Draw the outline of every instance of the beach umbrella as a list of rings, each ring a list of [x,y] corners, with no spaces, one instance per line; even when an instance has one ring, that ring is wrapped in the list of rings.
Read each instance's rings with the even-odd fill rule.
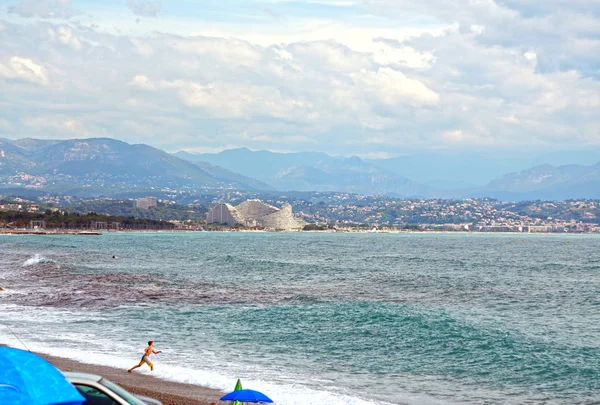
[[[239,391],[243,389],[242,386],[240,379],[238,379],[234,389],[234,391]],[[234,401],[233,405],[242,405],[243,403],[239,401]]]
[[[5,405],[80,405],[85,402],[85,398],[66,379],[58,369],[42,358],[32,353],[25,351],[8,347],[0,347],[0,404]]]
[[[235,401],[255,403],[273,403],[273,401],[264,394],[260,392],[254,390],[246,389],[241,389],[243,390],[234,391],[220,398],[220,401]]]

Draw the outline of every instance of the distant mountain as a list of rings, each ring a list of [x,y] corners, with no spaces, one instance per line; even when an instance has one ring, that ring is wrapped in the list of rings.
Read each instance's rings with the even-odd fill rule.
[[[237,148],[223,151],[215,154],[208,153],[202,154],[196,154],[185,152],[178,152],[174,155],[190,161],[201,161],[208,162],[238,173],[242,173],[247,176],[263,180],[271,178],[276,173],[291,167],[312,166],[322,161],[332,159],[332,157],[324,153],[310,152],[288,153],[277,153],[264,150],[258,151],[252,151],[247,148]]]
[[[224,151],[216,154],[192,154],[185,152],[177,152],[177,156],[193,161],[203,161],[212,163],[233,171],[243,173],[265,182],[282,191],[329,191],[346,192],[371,195],[381,194],[405,197],[429,195],[433,192],[430,188],[414,182],[400,175],[386,171],[357,157],[345,158],[333,157],[323,153],[304,152],[300,153],[279,153],[267,151],[252,151],[245,148]]]
[[[546,164],[557,166],[572,164],[590,165],[594,164],[600,160],[600,149],[585,149],[537,154],[513,153],[509,155],[494,151],[487,154],[466,151],[456,152],[433,152],[414,154],[384,159],[372,159],[366,161],[384,170],[398,174],[440,190],[459,189],[478,187],[483,187],[491,181],[508,173],[515,172]]]
[[[600,198],[600,162],[590,166],[578,165],[566,165],[562,166],[542,165],[523,171],[507,174],[494,180],[484,187],[471,192],[476,196],[484,196],[507,200],[524,200],[537,199],[560,200],[575,198]]]
[[[108,138],[95,138],[58,141],[28,139],[12,140],[0,139],[0,187],[23,187],[38,188],[50,191],[93,195],[121,191],[171,187],[175,188],[184,187],[195,189],[228,188],[246,190],[272,190],[271,187],[254,179],[232,173],[212,165],[198,165],[143,144],[134,145]]]
[[[591,198],[600,198],[600,188],[595,185],[598,165],[584,166],[600,161],[600,152],[595,150],[555,152],[532,156],[520,155],[507,157],[435,152],[377,160],[365,160],[355,157],[349,158],[333,157],[323,153],[277,153],[266,151],[251,151],[245,148],[228,150],[215,154],[192,154],[180,151],[176,155],[189,160],[199,160],[213,163],[230,170],[254,177],[280,190],[352,192],[362,194],[383,194],[402,197],[457,198],[472,197],[489,197],[505,200]],[[561,165],[561,163],[574,161],[584,163],[580,165]],[[554,163],[538,165],[540,161]]]
[[[245,185],[245,189],[261,190],[264,191],[275,190],[270,185],[252,178],[244,176],[216,165],[206,162],[191,162],[195,165],[201,168],[205,172],[218,179],[236,184]]]
[[[228,150],[215,154],[193,154],[179,151],[175,156],[143,144],[134,145],[108,138],[60,140],[45,140],[29,139],[10,140],[0,138],[0,189],[25,190],[29,193],[47,191],[84,197],[97,196],[154,195],[162,191],[185,190],[195,195],[220,190],[306,192],[338,192],[401,197],[444,198],[489,197],[505,200],[600,198],[600,163],[585,165],[596,155],[596,163],[600,158],[595,150],[542,155],[528,160],[522,157],[508,159],[503,164],[499,159],[473,155],[441,155],[427,154],[379,160],[364,160],[357,157],[334,157],[318,152],[280,153],[265,151],[252,151],[245,148]],[[564,161],[568,159],[581,162],[577,165],[543,164],[532,168],[508,167],[522,165],[527,161]],[[501,172],[491,181],[482,181],[493,172]],[[426,180],[426,185],[414,178]]]

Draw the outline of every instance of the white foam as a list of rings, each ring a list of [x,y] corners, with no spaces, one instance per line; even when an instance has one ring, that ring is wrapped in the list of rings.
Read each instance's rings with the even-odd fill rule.
[[[152,375],[165,380],[204,386],[228,392],[234,388],[237,378],[241,378],[244,388],[251,388],[265,393],[279,405],[384,405],[389,403],[366,398],[359,392],[354,393],[332,385],[331,381],[326,380],[318,381],[314,379],[304,381],[301,377],[278,375],[274,370],[255,367],[241,371],[241,367],[225,363],[212,353],[200,350],[198,354],[202,359],[200,365],[197,360],[182,365],[186,360],[185,353],[164,353],[153,358],[156,366]],[[0,342],[34,351],[87,363],[119,368],[125,370],[136,364],[140,360],[135,354],[140,350],[129,342],[111,340],[107,335],[105,343],[91,331],[69,331],[64,328],[56,328],[57,323],[67,325],[73,321],[87,319],[83,314],[69,311],[19,307],[11,305],[4,305],[0,320],[13,325],[13,329],[19,336],[19,341],[6,329],[0,327]],[[405,404],[426,404],[430,405],[442,403],[426,396],[416,397],[411,393],[398,391],[398,402]],[[142,366],[136,373],[151,374],[149,369]],[[43,335],[31,329],[33,327],[44,329]],[[98,320],[99,314],[89,314],[93,319]],[[88,342],[94,342],[93,347]]]
[[[35,265],[41,263],[54,263],[54,261],[41,256],[39,254],[35,254],[34,257],[27,259],[23,264],[23,266],[30,266]]]
[[[386,403],[365,400],[350,395],[317,390],[304,386],[300,383],[286,384],[275,384],[257,379],[242,379],[243,387],[254,389],[265,393],[279,405],[320,405],[324,404],[335,405],[382,405]],[[158,356],[155,356],[155,372],[144,368],[136,370],[136,373],[148,374],[165,380],[197,385],[218,389],[227,392],[233,389],[238,376],[222,374],[213,370],[206,370],[192,369],[167,363]],[[127,369],[137,362],[137,358],[133,359],[131,355],[123,356],[112,354],[84,351],[74,347],[53,348],[34,342],[26,342],[27,348],[33,351],[70,359],[86,363]],[[22,347],[22,343],[9,339],[0,332],[0,339],[5,342],[16,347]],[[67,346],[72,342],[68,337],[64,342]]]

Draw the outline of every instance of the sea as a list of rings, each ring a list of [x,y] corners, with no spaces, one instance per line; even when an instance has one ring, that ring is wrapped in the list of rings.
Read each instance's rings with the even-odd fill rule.
[[[155,377],[231,391],[240,377],[243,387],[262,391],[280,405],[469,404],[600,404],[600,235],[464,234],[456,233],[382,233],[150,232],[146,233],[107,233],[100,236],[62,235],[0,235],[0,325],[0,343],[91,363],[127,369],[137,363],[148,340],[155,340]],[[150,373],[145,366],[135,372]]]

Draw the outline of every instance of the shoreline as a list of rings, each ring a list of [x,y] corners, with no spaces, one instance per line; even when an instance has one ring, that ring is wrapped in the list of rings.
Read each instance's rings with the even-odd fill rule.
[[[228,230],[218,231],[194,230],[100,230],[103,232],[91,231],[37,231],[33,230],[27,231],[23,230],[17,231],[0,229],[0,235],[63,235],[86,236],[101,236],[105,234],[132,233],[206,233],[210,232],[225,233],[290,233],[343,234],[370,234],[374,235],[381,234],[449,234],[490,235],[519,235],[523,236],[540,235],[577,235],[581,236],[586,235],[599,235],[599,233],[593,232],[529,232],[507,231],[502,232],[498,231],[494,232],[468,231],[430,230],[417,231],[395,230],[371,232],[372,231],[356,231],[330,230],[284,231],[246,230],[234,231]]]
[[[165,380],[143,373],[127,373],[127,370],[113,367],[96,365],[84,363],[66,358],[40,353],[35,353],[63,371],[75,371],[99,375],[125,388],[129,391],[135,394],[143,395],[160,400],[165,405],[209,405],[213,403],[219,403],[219,398],[226,393],[219,390],[202,386]]]

